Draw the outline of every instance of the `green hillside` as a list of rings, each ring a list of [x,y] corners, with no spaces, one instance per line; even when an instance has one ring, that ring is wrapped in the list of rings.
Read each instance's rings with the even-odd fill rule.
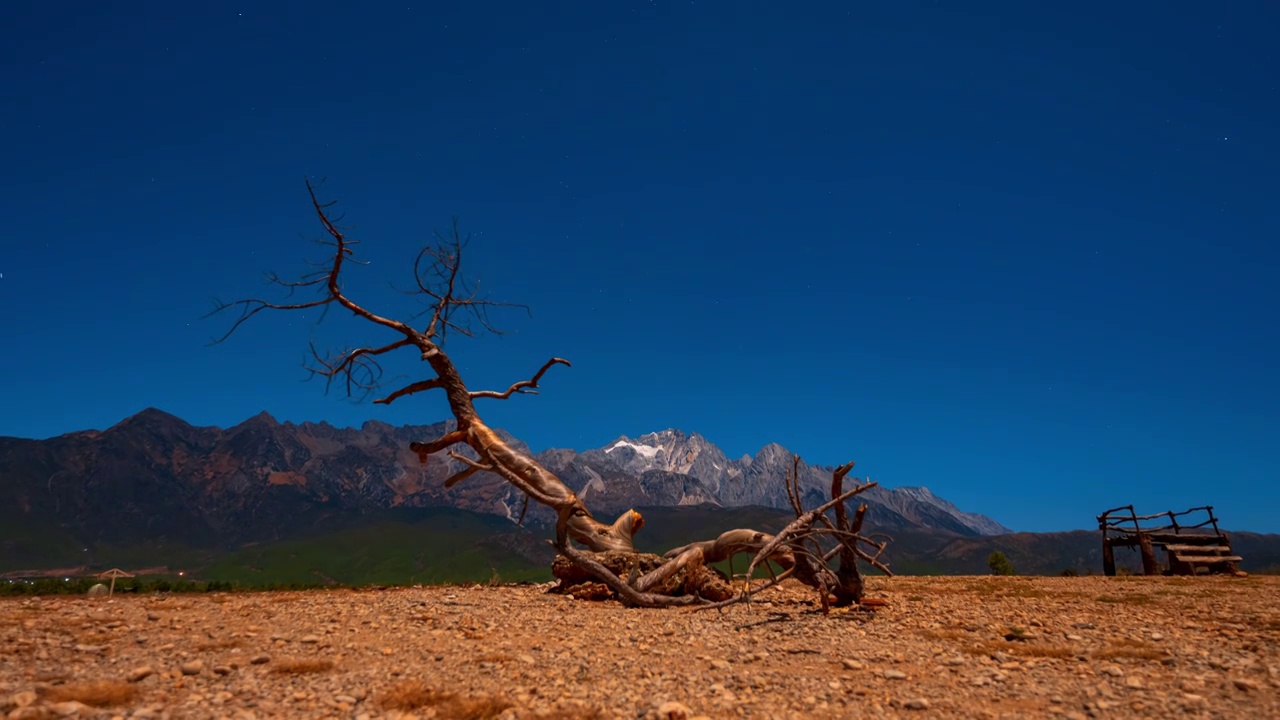
[[[0,530],[0,572],[81,568],[82,575],[117,566],[132,571],[148,569],[163,575],[256,587],[339,584],[426,584],[498,581],[548,581],[554,552],[546,543],[553,531],[546,527],[520,528],[503,518],[447,508],[397,510],[333,520],[282,540],[231,548],[200,548],[155,541],[124,546],[84,545],[65,529],[7,524]],[[1101,573],[1100,544],[1095,531],[1038,534],[1022,533],[990,537],[961,536],[939,531],[895,532],[884,558],[897,574],[987,574],[986,557],[997,549],[1009,558],[1019,574]],[[689,542],[714,538],[725,530],[747,527],[774,533],[793,518],[787,511],[762,507],[720,508],[710,506],[638,507],[646,522],[636,537],[637,550],[660,553]],[[1245,559],[1241,567],[1252,572],[1274,570],[1280,560],[1280,536],[1234,533],[1233,541]],[[734,571],[744,572],[748,558],[735,560]],[[1135,558],[1119,557],[1120,563],[1137,564]]]
[[[506,519],[449,509],[427,509],[382,514],[330,529],[318,530],[283,541],[253,545],[224,554],[199,572],[208,579],[236,582],[245,585],[291,584],[431,584],[490,580],[495,574],[503,581],[550,580],[551,549],[537,552],[537,540],[529,531],[514,527]]]

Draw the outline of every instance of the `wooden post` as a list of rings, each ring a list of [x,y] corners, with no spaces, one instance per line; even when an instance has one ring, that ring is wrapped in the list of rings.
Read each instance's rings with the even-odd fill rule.
[[[1112,511],[1108,510],[1101,515],[1097,516],[1100,531],[1102,535],[1102,547],[1104,570],[1104,576],[1115,576],[1115,571],[1114,550],[1111,542],[1108,537],[1108,517]]]
[[[1224,562],[1226,572],[1237,576],[1242,575],[1235,560]],[[1228,548],[1230,548],[1230,542],[1229,537],[1226,533],[1219,531],[1219,535],[1222,539],[1222,544]],[[1228,553],[1233,552],[1228,549]]]
[[[1159,568],[1155,559],[1154,549],[1149,536],[1144,532],[1140,532],[1138,536],[1144,575],[1150,576],[1159,574]]]

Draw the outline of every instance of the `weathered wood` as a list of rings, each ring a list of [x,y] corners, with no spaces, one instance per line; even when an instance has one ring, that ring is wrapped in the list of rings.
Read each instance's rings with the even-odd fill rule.
[[[110,586],[108,590],[108,596],[113,595],[115,583],[118,578],[132,578],[136,576],[118,568],[111,569],[97,574],[97,578],[110,578]]]
[[[499,332],[488,323],[487,308],[510,304],[481,299],[460,274],[462,252],[466,242],[455,223],[451,237],[437,236],[441,243],[422,248],[413,265],[414,292],[426,298],[427,309],[407,322],[377,314],[349,297],[343,288],[342,268],[354,260],[354,245],[334,223],[309,181],[306,185],[315,213],[328,236],[322,243],[333,249],[328,263],[294,283],[270,278],[291,293],[300,289],[315,290],[319,296],[307,302],[279,303],[254,298],[218,306],[214,312],[235,308],[241,313],[219,343],[254,315],[265,310],[327,310],[334,304],[397,339],[323,357],[313,348],[312,373],[343,384],[348,392],[377,390],[381,376],[380,356],[402,350],[414,351],[435,375],[395,389],[374,401],[380,405],[423,392],[442,391],[457,425],[442,437],[409,445],[424,465],[434,455],[445,450],[465,467],[444,482],[450,488],[483,471],[498,475],[530,499],[552,509],[556,515],[554,546],[564,559],[629,604],[656,608],[726,599],[707,564],[743,551],[753,553],[752,567],[773,561],[800,581],[818,589],[824,610],[828,606],[828,590],[836,588],[839,601],[857,600],[862,590],[855,562],[860,559],[887,572],[882,562],[856,547],[860,540],[882,552],[883,545],[861,537],[840,508],[839,528],[823,515],[829,508],[874,485],[869,483],[846,493],[838,490],[849,464],[836,472],[832,501],[811,513],[802,513],[798,473],[787,489],[798,519],[776,537],[746,529],[730,531],[714,541],[692,544],[663,559],[638,561],[632,538],[643,522],[638,512],[629,509],[610,524],[596,519],[569,486],[529,455],[508,443],[480,418],[474,402],[483,399],[505,400],[517,394],[535,394],[542,378],[554,365],[569,365],[569,361],[553,356],[528,379],[513,383],[504,390],[471,391],[443,345],[448,334],[473,336],[468,320],[489,332]],[[840,578],[833,573],[816,541],[817,523],[824,524],[843,548]],[[460,443],[473,449],[475,459],[451,450]],[[626,558],[627,581],[614,561],[599,558]],[[659,594],[660,588],[669,593],[689,593],[678,597]],[[426,315],[423,325],[411,324]]]
[[[1149,532],[1145,533],[1154,542],[1164,544],[1174,543],[1195,544],[1218,544],[1222,541],[1224,536],[1220,535],[1193,534],[1155,532]]]
[[[1218,555],[1191,555],[1175,554],[1176,561],[1191,564],[1204,564],[1226,562],[1238,562],[1242,560],[1242,557],[1233,555],[1228,556]]]
[[[1155,558],[1154,548],[1149,537],[1144,534],[1139,534],[1139,546],[1144,574],[1150,576],[1159,574],[1160,570]]]
[[[1104,574],[1115,575],[1114,547],[1138,547],[1144,574],[1151,575],[1159,573],[1161,569],[1155,557],[1155,547],[1165,549],[1169,567],[1167,572],[1174,574],[1195,574],[1198,567],[1207,566],[1241,575],[1234,564],[1241,558],[1232,554],[1228,535],[1219,529],[1211,505],[1176,513],[1171,511],[1153,515],[1137,516],[1132,506],[1124,506],[1106,511],[1097,517],[1102,538]],[[1203,510],[1208,516],[1207,520],[1194,524],[1180,524],[1176,518]],[[1141,521],[1167,517],[1171,524],[1157,527],[1143,527]],[[1199,529],[1212,525],[1215,534],[1186,532]]]
[[[1231,551],[1230,547],[1223,545],[1188,545],[1181,544],[1177,545],[1163,545],[1164,549],[1169,552],[1181,553],[1182,552],[1195,552],[1210,553],[1217,552],[1228,553]]]
[[[693,596],[715,601],[727,599],[735,594],[728,578],[722,573],[709,566],[700,564],[683,567],[663,578],[662,582],[644,586],[635,582],[627,583],[638,592],[670,596]],[[613,552],[595,553],[593,557],[602,566],[618,578],[627,578],[635,573],[646,573],[673,565],[662,557],[648,553]],[[553,560],[552,573],[561,582],[552,592],[575,594],[575,588],[600,580],[597,576],[562,554]]]
[[[836,572],[837,584],[834,590],[836,607],[843,607],[858,603],[864,595],[865,585],[857,564],[858,559],[856,541],[851,542],[842,542],[839,546],[839,565]],[[845,502],[837,502],[834,508],[837,530],[856,536],[860,535],[868,506],[863,503],[859,506],[852,521],[848,518]],[[852,461],[833,470],[831,490],[832,497],[842,497],[844,479],[856,463]]]

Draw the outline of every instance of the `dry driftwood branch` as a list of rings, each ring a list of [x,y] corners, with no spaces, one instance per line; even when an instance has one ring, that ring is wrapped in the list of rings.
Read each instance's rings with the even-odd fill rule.
[[[779,584],[792,576],[794,569],[790,569],[772,576],[762,584],[754,587],[745,587],[744,591],[732,598],[705,605],[699,606],[696,610],[719,609],[735,604],[750,602],[751,598]],[[838,546],[827,551],[822,558],[823,563],[828,562],[837,555],[842,547]],[[885,568],[886,574],[893,574]]]
[[[454,451],[451,451],[447,454],[452,458],[467,465],[476,470],[481,471],[490,471],[494,470],[494,466],[472,460]]]
[[[823,612],[827,612],[831,602],[828,592],[835,592],[835,606],[849,605],[861,600],[865,588],[856,564],[858,559],[863,559],[887,574],[893,574],[886,566],[857,547],[858,542],[869,542],[859,534],[867,506],[860,507],[851,523],[843,503],[878,484],[869,481],[848,491],[843,490],[843,480],[853,466],[852,462],[834,469],[832,483],[832,500],[807,513],[802,511],[799,486],[799,456],[793,458],[793,468],[786,480],[797,518],[758,548],[748,568],[742,592],[738,597],[713,604],[707,607],[723,607],[736,602],[748,601],[753,595],[778,583],[781,578],[775,578],[760,587],[752,588],[750,582],[759,563],[766,561],[782,547],[788,547],[795,563],[782,574],[792,576],[816,589]],[[838,543],[836,547],[824,552],[812,543],[820,536],[834,537]],[[826,564],[837,553],[842,561],[839,568],[834,574]],[[834,524],[823,514],[834,507],[836,517]],[[871,543],[882,551],[883,545]],[[819,522],[827,527],[814,528]]]
[[[452,221],[451,235],[447,237],[437,232],[435,244],[425,246],[414,260],[414,277],[419,293],[433,299],[429,312],[431,317],[425,332],[430,337],[439,339],[441,346],[450,329],[469,338],[476,334],[467,322],[458,320],[459,313],[478,323],[485,332],[498,335],[504,334],[488,319],[488,309],[494,307],[519,307],[528,311],[528,307],[520,304],[494,301],[479,297],[478,285],[472,286],[460,272],[462,263],[462,252],[470,240],[470,236],[462,237],[456,216]]]
[[[475,466],[469,466],[455,473],[446,479],[443,484],[446,488],[450,488],[480,471],[486,468]],[[529,496],[525,495],[526,500]]]
[[[616,593],[628,604],[638,607],[667,607],[695,605],[704,601],[693,595],[671,596],[645,592],[636,589],[620,578],[593,558],[590,553],[585,553],[566,543],[550,543],[561,553],[577,564],[585,568],[594,576]]]
[[[372,401],[377,404],[389,404],[401,397],[433,389],[443,388],[443,385],[438,377],[427,380],[419,381],[398,389],[386,396]]]
[[[537,394],[536,390],[530,390],[526,388],[538,388],[538,383],[547,370],[555,364],[562,364],[566,366],[571,366],[570,362],[562,358],[553,357],[544,364],[531,379],[513,383],[507,390],[500,393],[496,391],[474,391],[470,393],[472,398],[484,398],[507,399],[514,393],[531,394]]]
[[[734,555],[748,552],[757,553],[774,537],[765,533],[747,529],[738,529],[725,532],[715,540],[698,542],[668,551],[664,556],[667,560],[663,566],[637,579],[634,586],[641,591],[647,590],[668,579],[686,568],[729,560]],[[782,547],[772,553],[770,559],[787,570],[795,564],[790,548]]]
[[[864,584],[861,576],[857,569],[858,552],[857,543],[867,508],[866,504],[860,505],[855,515],[855,519],[851,524],[844,502],[835,505],[835,526],[844,536],[839,545],[839,566],[836,572],[837,588],[837,604],[847,604],[861,598],[864,590]],[[835,469],[832,475],[831,493],[833,497],[843,493],[843,481],[855,463],[850,462]],[[880,564],[881,569],[888,570]],[[865,487],[870,487],[869,481]]]
[[[330,204],[319,202],[314,184],[307,182],[307,190],[316,215],[329,238],[323,244],[331,249],[331,257],[323,270],[314,271],[295,283],[276,282],[290,290],[312,289],[320,296],[307,302],[279,303],[257,299],[218,304],[211,314],[235,310],[240,311],[231,328],[214,344],[224,341],[243,323],[264,310],[303,310],[337,305],[394,335],[394,339],[341,354],[336,361],[322,362],[313,371],[329,379],[343,378],[347,389],[371,390],[378,377],[362,361],[395,350],[413,347],[435,375],[390,392],[378,401],[383,405],[410,394],[435,389],[443,389],[458,427],[443,437],[410,445],[424,463],[431,454],[462,442],[474,449],[484,469],[502,476],[535,501],[553,508],[562,519],[567,537],[591,550],[632,549],[633,513],[627,512],[611,525],[596,520],[581,501],[565,484],[528,456],[514,449],[482,421],[472,404],[476,397],[506,397],[535,387],[551,364],[569,364],[561,358],[552,358],[532,379],[516,383],[504,393],[469,390],[442,344],[449,331],[471,336],[470,320],[488,332],[499,332],[488,317],[489,308],[517,306],[480,297],[475,287],[466,282],[460,271],[462,253],[466,243],[455,220],[451,237],[438,236],[439,244],[422,249],[413,267],[417,292],[429,300],[428,320],[422,329],[374,312],[347,296],[342,289],[341,274],[354,257],[354,243],[328,214]],[[453,484],[461,480],[460,473],[449,479]]]
[[[525,509],[530,499],[556,511],[556,547],[559,553],[617,594],[626,604],[647,607],[710,605],[696,594],[670,595],[651,591],[683,573],[686,579],[701,571],[704,565],[729,560],[736,554],[752,554],[747,585],[735,602],[753,595],[749,578],[759,564],[771,562],[784,569],[766,587],[792,576],[818,590],[825,610],[830,590],[835,589],[838,603],[857,599],[862,589],[855,562],[860,559],[887,571],[876,559],[884,547],[859,535],[865,505],[850,524],[842,503],[875,483],[843,491],[841,483],[852,463],[837,469],[832,488],[832,500],[812,511],[803,512],[797,456],[786,490],[797,519],[775,536],[747,529],[727,531],[714,540],[696,543],[670,551],[656,568],[641,576],[634,563],[624,579],[596,560],[592,553],[622,552],[635,555],[632,536],[643,524],[642,516],[630,509],[611,523],[599,522],[566,484],[526,454],[514,448],[483,422],[473,406],[476,398],[507,399],[516,394],[536,394],[543,376],[554,364],[571,365],[563,358],[551,357],[531,378],[514,383],[505,390],[470,391],[443,345],[450,332],[471,337],[477,330],[501,334],[489,317],[490,308],[525,306],[488,300],[461,273],[461,257],[469,239],[462,236],[455,217],[450,235],[436,235],[437,243],[423,248],[413,265],[414,293],[426,299],[427,309],[413,318],[428,317],[421,327],[374,312],[344,294],[341,277],[348,264],[361,264],[354,257],[354,244],[328,213],[332,203],[320,203],[314,185],[307,181],[307,191],[317,217],[327,236],[320,244],[330,249],[330,258],[297,281],[284,281],[272,274],[268,279],[290,293],[310,290],[318,296],[306,302],[274,302],[257,298],[217,304],[211,314],[237,312],[230,328],[213,344],[224,342],[241,325],[264,310],[292,311],[340,307],[388,333],[392,337],[325,357],[312,347],[315,364],[307,368],[330,383],[340,380],[348,395],[378,389],[382,373],[378,358],[392,352],[412,348],[433,374],[388,392],[373,402],[383,405],[423,391],[443,390],[457,426],[441,437],[409,444],[422,464],[444,449],[465,467],[444,481],[448,488],[481,471],[497,474],[525,494]],[[817,543],[824,536],[835,538],[839,548],[824,552]],[[833,573],[826,564],[837,551],[841,558],[840,575]],[[463,443],[475,452],[475,460],[448,449]],[[856,548],[859,541],[875,549],[875,556]],[[837,507],[834,525],[824,514]],[[831,533],[814,533],[819,522]]]
[[[776,551],[777,547],[798,534],[809,529],[822,515],[827,510],[876,485],[876,483],[870,483],[845,492],[815,509],[802,514],[790,523],[759,550],[748,567],[747,576],[751,576],[759,562],[769,559],[771,554]]]
[[[793,454],[791,471],[786,477],[784,481],[786,490],[790,504],[797,518],[804,513],[801,500],[801,492],[799,486],[799,475],[800,457]]]
[[[483,463],[474,461],[454,451],[450,450],[448,454],[450,457],[462,463],[467,466],[462,470],[452,475],[444,481],[444,487],[449,488],[480,471],[494,471],[494,466]]]

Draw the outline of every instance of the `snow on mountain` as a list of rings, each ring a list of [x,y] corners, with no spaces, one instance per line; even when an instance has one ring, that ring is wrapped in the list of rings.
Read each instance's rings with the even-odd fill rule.
[[[538,454],[538,459],[588,501],[592,508],[608,515],[634,506],[708,503],[730,506],[758,505],[788,508],[784,479],[792,469],[792,453],[780,444],[770,443],[755,454],[731,460],[718,447],[699,434],[669,429],[632,438],[623,435],[602,448],[576,453],[569,450],[553,450]],[[1012,532],[988,517],[963,511],[924,488],[889,488],[878,486],[858,497],[869,505],[869,520],[878,527],[891,529],[923,526],[946,529],[966,535],[994,535]],[[829,499],[832,468],[799,463],[800,487],[807,507],[813,507]]]
[[[617,442],[604,450],[606,454],[621,447],[627,448],[641,456],[651,460],[655,459],[658,453],[662,452],[662,448],[628,442],[624,439]]]
[[[399,508],[453,507],[543,526],[554,523],[556,516],[497,475],[483,471],[450,488],[443,481],[466,466],[446,453],[437,453],[424,464],[408,448],[411,441],[429,441],[453,430],[452,422],[404,428],[371,421],[358,428],[338,428],[322,423],[282,423],[263,413],[231,428],[196,427],[158,410],[146,410],[105,430],[74,433],[42,441],[0,437],[0,495],[12,501],[0,504],[0,525],[5,522],[4,508],[17,508],[26,516],[73,524],[102,542],[122,540],[144,531],[152,536],[229,543],[277,539],[333,516],[359,515]],[[606,519],[633,507],[696,505],[789,507],[783,480],[792,468],[792,453],[775,442],[733,461],[702,435],[669,429],[635,438],[621,437],[601,448],[581,452],[561,448],[538,453],[535,458],[583,498],[592,512]],[[869,505],[868,523],[877,529],[936,528],[973,536],[1009,532],[990,518],[963,511],[924,488],[872,488],[856,499]],[[806,508],[829,500],[831,469],[799,463],[800,487]],[[528,448],[498,430],[515,448]],[[98,522],[105,512],[116,519],[111,523]]]

